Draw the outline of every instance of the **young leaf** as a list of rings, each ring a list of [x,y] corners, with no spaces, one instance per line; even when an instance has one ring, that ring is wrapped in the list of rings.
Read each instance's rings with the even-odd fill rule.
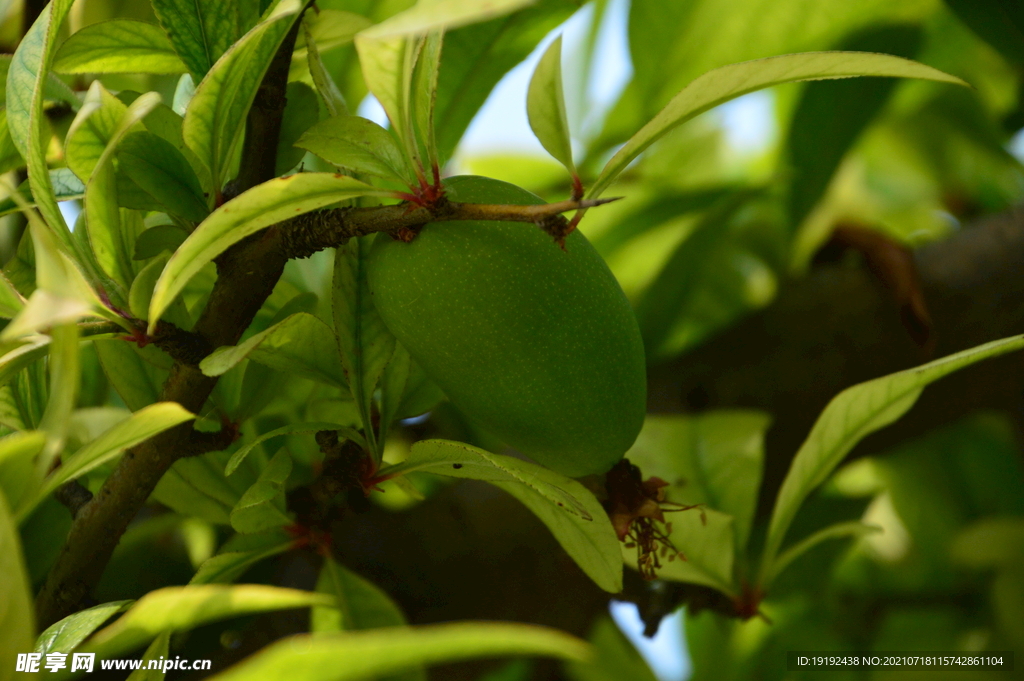
[[[155,329],[155,325],[165,310],[195,274],[228,248],[242,239],[275,223],[343,200],[363,196],[390,196],[390,192],[379,190],[353,179],[328,173],[302,173],[270,180],[247,191],[221,206],[202,222],[170,259],[154,290],[149,317],[151,334]]]
[[[447,476],[484,480],[515,496],[544,522],[566,551],[599,587],[614,594],[622,589],[622,567],[617,538],[606,513],[593,494],[578,482],[530,462],[491,453],[464,443],[441,440],[426,440],[413,445],[408,459],[400,464],[382,469],[378,474],[382,477],[391,477],[419,470]]]
[[[19,517],[24,518],[44,498],[59,486],[88,472],[119,455],[123,451],[167,429],[195,418],[192,414],[175,402],[162,402],[145,407],[111,428],[64,460],[62,465],[45,480],[42,488],[33,501],[19,507]]]
[[[76,322],[92,313],[92,309],[90,305],[78,299],[57,296],[44,289],[39,288],[32,293],[23,309],[0,333],[0,342],[6,342],[22,336],[47,330],[54,326]]]
[[[292,461],[286,449],[282,448],[270,461],[256,482],[245,493],[232,510],[230,516],[231,525],[236,531],[249,534],[263,531],[292,523],[291,519],[282,511],[284,488],[292,469]]]
[[[308,423],[290,424],[263,434],[251,442],[238,449],[230,458],[224,470],[224,475],[229,476],[235,471],[252,449],[270,439],[278,436],[302,433],[313,433],[324,430],[339,430],[341,435],[356,442],[365,448],[365,441],[357,432],[347,426],[334,423],[320,422]]]
[[[403,37],[392,37],[381,39],[365,37],[362,33],[355,39],[364,81],[368,88],[384,109],[395,133],[402,145],[408,158],[412,160],[418,173],[420,169],[416,162],[418,152],[411,120],[410,104],[412,75],[421,42]]]
[[[389,132],[372,121],[356,116],[334,116],[318,123],[305,132],[294,145],[312,152],[335,166],[351,171],[411,183],[414,178],[399,147]]]
[[[782,552],[774,562],[772,570],[766,577],[762,584],[765,588],[794,561],[805,553],[819,544],[830,539],[849,537],[857,537],[881,531],[878,526],[868,525],[858,521],[838,523],[824,528],[814,533]]]
[[[416,124],[427,153],[428,168],[439,168],[441,164],[439,157],[435,129],[435,110],[444,34],[443,30],[433,30],[426,36],[414,75],[412,98]]]
[[[321,58],[319,50],[310,28],[310,14],[305,14],[303,22],[303,31],[306,42],[307,58],[307,63],[312,81],[317,91],[324,102],[330,116],[348,115],[348,108],[342,93],[326,68]],[[321,10],[322,15],[331,10]]]
[[[39,478],[34,475],[34,458],[45,444],[46,436],[42,431],[29,430],[8,435],[0,439],[0,490],[11,506],[16,508],[23,497],[38,485]]]
[[[881,54],[849,52],[811,52],[779,56],[728,65],[708,72],[695,79],[675,96],[652,120],[640,129],[609,161],[587,193],[588,198],[598,198],[634,159],[652,144],[677,126],[718,105],[753,91],[788,82],[868,76],[916,78],[963,85],[968,85],[960,79],[914,61]]]
[[[190,585],[205,584],[225,584],[233,582],[255,563],[286,551],[294,547],[297,540],[287,535],[283,530],[269,531],[263,535],[237,535],[222,548],[219,553],[203,562],[189,583]],[[242,549],[231,545],[239,543],[234,539],[242,538],[260,541],[260,546]]]
[[[488,0],[484,2],[477,2],[473,0],[435,0],[427,3],[418,3],[411,8],[392,17],[360,33],[357,37],[357,43],[360,38],[371,38],[376,39],[425,34],[433,30],[450,29],[474,23],[482,22],[500,16],[505,15],[532,4],[533,0]]]
[[[196,82],[200,82],[214,64],[249,27],[242,22],[239,2],[223,2],[215,0],[152,0],[153,9],[160,24],[181,60],[187,67]]]
[[[20,42],[10,65],[7,80],[7,120],[12,140],[22,156],[28,163],[28,174],[38,208],[48,226],[69,252],[74,252],[70,233],[57,204],[50,179],[46,157],[49,138],[43,107],[57,34],[72,4],[72,0],[52,0],[43,9],[35,22]]]
[[[117,286],[122,301],[126,301],[129,288],[134,275],[131,246],[126,239],[128,231],[122,224],[116,184],[116,174],[114,166],[114,155],[122,139],[134,128],[138,127],[142,119],[160,103],[160,96],[152,91],[137,98],[124,112],[116,128],[110,136],[86,183],[85,202],[86,223],[90,242],[98,264]],[[100,81],[95,81],[97,87]]]
[[[344,567],[328,555],[322,566],[316,588],[317,592],[331,595],[336,600],[332,607],[314,607],[311,612],[310,630],[315,633],[373,629],[407,625],[406,619],[400,609],[385,592],[371,582]]]
[[[371,450],[379,459],[383,443],[377,441],[372,424],[372,399],[383,370],[393,355],[396,341],[376,311],[368,287],[366,270],[368,254],[374,235],[366,237],[354,238],[336,249],[333,285],[333,313],[341,359],[353,398],[356,403]]]
[[[480,657],[542,655],[568,659],[587,660],[590,655],[590,647],[573,637],[558,631],[533,625],[467,622],[434,625],[414,628],[388,628],[355,633],[297,635],[271,645],[259,653],[213,677],[211,681],[241,681],[256,678],[277,681],[300,677],[305,681],[352,681],[375,678],[421,666]]]
[[[210,172],[215,190],[219,193],[230,173],[230,160],[243,134],[247,114],[264,75],[279,46],[295,20],[302,5],[301,0],[282,0],[266,18],[230,47],[214,65],[198,85],[186,111],[183,130],[184,140]],[[207,7],[229,7],[234,3],[208,3]],[[176,4],[183,0],[173,0]]]
[[[119,170],[150,195],[170,213],[195,222],[200,222],[210,213],[200,181],[186,158],[174,145],[157,135],[147,131],[138,131],[126,135],[117,148]]]
[[[816,421],[810,433],[796,455],[776,499],[760,566],[759,584],[764,587],[768,578],[776,572],[776,559],[786,534],[800,506],[814,488],[821,484],[857,443],[868,435],[896,421],[911,408],[927,385],[951,373],[979,361],[1024,348],[1024,335],[995,341],[942,358],[921,366],[892,374],[850,387],[831,400]]]
[[[527,112],[531,128],[544,148],[556,159],[563,164],[573,177],[577,175],[573,161],[571,144],[562,83],[561,58],[562,36],[559,36],[548,48],[538,63],[529,85],[527,99]]]
[[[124,611],[133,604],[134,600],[121,600],[101,604],[91,607],[68,616],[54,624],[40,634],[36,641],[35,652],[46,654],[52,652],[61,652],[68,653],[74,650],[83,641],[113,616]]]
[[[125,19],[116,19],[87,26],[71,35],[61,46],[54,61],[53,68],[55,72],[73,74],[98,73],[135,73],[174,74],[186,71],[185,65],[175,53],[170,41],[159,26],[140,21]]]
[[[4,576],[0,583],[0,661],[5,678],[12,674],[16,664],[17,655],[32,650],[32,634],[36,631],[34,609],[18,532],[4,495],[0,492],[0,573]]]
[[[337,350],[337,339],[329,327],[313,315],[306,313],[297,313],[236,346],[227,346],[219,348],[199,364],[201,369],[207,376],[220,376],[247,357],[279,371],[284,371],[330,385],[343,388],[348,387]]]
[[[126,613],[112,624],[96,633],[86,644],[85,649],[103,659],[118,657],[147,643],[164,631],[177,632],[195,628],[207,623],[253,613],[321,605],[330,605],[332,600],[329,596],[292,589],[258,585],[196,585],[181,587],[168,587],[149,592],[135,603]]]
[[[155,661],[163,662],[169,652],[170,632],[163,632],[156,637],[144,653],[141,659],[142,665],[130,674],[126,681],[162,681],[165,677],[165,669],[160,665],[154,669],[149,668],[150,662]]]

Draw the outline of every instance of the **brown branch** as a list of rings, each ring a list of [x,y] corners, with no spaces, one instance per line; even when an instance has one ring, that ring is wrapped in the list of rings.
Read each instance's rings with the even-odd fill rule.
[[[91,492],[76,480],[71,480],[56,489],[54,495],[57,501],[68,508],[73,518],[77,517],[78,513],[85,504],[92,500],[93,496]]]

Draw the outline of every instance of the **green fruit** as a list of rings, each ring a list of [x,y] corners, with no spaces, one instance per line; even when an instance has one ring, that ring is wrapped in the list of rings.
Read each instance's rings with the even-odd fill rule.
[[[371,294],[385,323],[418,363],[462,412],[511,446],[556,471],[573,477],[605,472],[616,463],[633,443],[644,421],[646,393],[645,362],[641,337],[630,304],[602,258],[578,230],[567,238],[565,251],[534,225],[513,222],[461,221],[429,223],[410,244],[379,235],[371,250],[367,270]],[[447,197],[458,202],[530,205],[543,203],[538,197],[513,185],[481,177],[465,176],[446,180]]]

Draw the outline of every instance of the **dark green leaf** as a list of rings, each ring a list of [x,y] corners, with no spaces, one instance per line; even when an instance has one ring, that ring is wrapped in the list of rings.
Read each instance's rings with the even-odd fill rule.
[[[166,211],[195,222],[201,222],[209,212],[206,199],[199,181],[187,160],[171,143],[148,131],[141,131],[127,134],[117,149],[117,158],[120,170],[165,207]]]
[[[1024,65],[1024,7],[1014,0],[945,0],[945,4],[973,31],[986,42],[1000,52],[1002,56],[1018,67]]]
[[[317,94],[305,83],[291,81],[287,88],[287,104],[284,112],[278,146],[275,174],[281,175],[289,171],[297,165],[304,155],[303,150],[294,146],[301,136],[319,120],[319,110]]]
[[[250,28],[251,12],[244,11],[243,6],[254,4],[254,0],[225,1],[221,0],[152,0],[153,9],[161,25],[178,55],[187,67],[195,82],[200,82],[217,60]]]
[[[244,533],[256,533],[291,523],[290,518],[283,512],[284,502],[284,487],[292,469],[292,461],[286,449],[282,448],[270,461],[257,480],[243,495],[232,510],[230,516],[231,525],[236,531]]]

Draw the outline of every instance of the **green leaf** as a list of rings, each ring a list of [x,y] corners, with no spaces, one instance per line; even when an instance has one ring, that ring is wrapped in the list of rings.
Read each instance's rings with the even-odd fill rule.
[[[128,243],[129,230],[122,223],[117,191],[114,155],[124,136],[134,129],[139,127],[142,119],[160,103],[159,94],[152,92],[140,96],[125,110],[116,128],[110,136],[86,183],[85,202],[86,223],[90,243],[98,264],[120,289],[121,300],[125,300],[134,274],[132,262],[132,244]],[[102,86],[96,81],[89,94]]]
[[[1024,17],[1021,13],[1019,5],[998,0],[944,0],[946,4],[960,20],[1010,62],[1018,66],[1024,65]]]
[[[310,14],[305,14],[303,21],[303,31],[306,42],[307,58],[307,63],[312,81],[324,103],[330,116],[347,115],[348,108],[342,93],[326,68],[321,58],[319,50],[310,28]],[[332,10],[320,10],[322,15]]]
[[[38,484],[39,479],[34,473],[34,458],[40,451],[45,443],[46,435],[40,431],[31,430],[10,434],[0,439],[0,491],[12,507],[17,507],[25,493],[30,493]]]
[[[67,167],[50,170],[51,183],[54,189],[55,198],[58,202],[83,198],[85,188],[80,179]],[[0,201],[0,217],[22,210],[13,198],[9,197]],[[19,185],[18,190],[24,199],[26,206],[36,207],[28,181]]]
[[[531,625],[468,622],[444,624],[413,628],[393,628],[354,633],[299,635],[275,643],[255,655],[211,678],[215,681],[239,681],[257,678],[270,680],[301,678],[305,681],[352,681],[374,678],[420,666],[480,657],[538,655],[584,660],[590,656],[590,647],[573,637],[558,631]]]
[[[515,13],[485,22],[446,32],[444,39],[444,62],[440,69],[436,99],[435,120],[444,122],[436,129],[438,150],[442,161],[449,158],[470,122],[501,78],[529,55],[541,40],[580,7],[574,0],[546,0]]]
[[[300,82],[290,82],[287,87],[287,104],[284,111],[277,149],[275,172],[280,175],[292,170],[303,159],[304,151],[294,146],[300,137],[319,120],[318,96],[307,84]]]
[[[850,387],[832,399],[818,418],[807,438],[797,453],[776,499],[761,562],[759,586],[766,589],[768,577],[775,573],[776,558],[786,534],[800,506],[814,488],[821,484],[857,443],[868,435],[896,421],[911,408],[927,385],[947,375],[981,360],[1001,355],[1024,347],[1024,336],[1016,336],[984,344],[919,366]]]
[[[176,74],[186,71],[185,65],[175,53],[171,43],[159,26],[144,22],[126,19],[116,19],[87,26],[73,34],[61,45],[53,64],[53,71],[60,73],[78,74],[93,73],[133,73]]]
[[[82,318],[91,315],[91,306],[78,299],[57,296],[44,289],[39,288],[34,291],[21,311],[0,333],[0,341],[9,341],[22,336],[47,330],[54,326],[77,322]]]
[[[32,648],[35,625],[34,608],[18,533],[5,497],[0,492],[0,574],[4,575],[0,583],[0,664],[4,678],[12,678],[18,653],[28,653]]]
[[[138,131],[126,135],[117,148],[117,157],[119,169],[165,208],[167,212],[195,222],[201,222],[209,213],[206,198],[199,180],[185,156],[171,143],[148,131]]]
[[[593,645],[596,654],[593,660],[586,662],[569,662],[565,668],[570,681],[658,681],[642,657],[610,618],[606,615],[601,617],[595,625],[589,637],[589,642]]]
[[[355,40],[364,81],[370,91],[377,99],[386,113],[396,135],[403,145],[407,157],[415,163],[418,158],[418,150],[412,125],[410,106],[412,76],[418,54],[419,41],[402,37],[372,38],[361,35]]]
[[[61,466],[47,477],[35,500],[19,507],[19,518],[25,518],[42,499],[64,483],[79,477],[121,454],[124,450],[134,446],[165,430],[195,418],[192,414],[175,402],[162,402],[145,407],[134,413],[127,419],[115,425],[91,442],[83,446],[72,455],[64,459]]]
[[[45,410],[39,424],[39,429],[47,433],[47,441],[36,462],[38,472],[42,473],[49,470],[57,456],[63,449],[70,417],[78,397],[80,378],[79,332],[75,324],[66,324],[52,329],[49,334],[52,339],[49,350],[49,394]],[[18,509],[18,518],[19,522],[27,517],[27,513],[23,513],[27,500],[33,508],[36,503],[28,495],[22,499]],[[42,492],[40,499],[46,494]]]
[[[232,510],[230,516],[231,525],[236,531],[244,533],[255,533],[292,523],[291,519],[283,512],[284,500],[284,488],[292,469],[292,461],[286,449],[282,448],[270,461],[257,480],[244,494]]]
[[[824,81],[809,83],[802,93],[791,119],[787,144],[791,174],[789,181],[789,207],[791,229],[797,229],[825,193],[835,172],[846,153],[889,100],[897,81],[892,79],[859,78],[839,81]],[[842,50],[884,53],[909,58],[915,56],[922,41],[922,29],[917,26],[875,26],[843,42]]]
[[[334,116],[318,123],[304,133],[295,144],[317,155],[336,166],[354,172],[412,183],[413,175],[399,147],[390,133],[372,121],[356,116]]]
[[[230,511],[241,497],[248,485],[255,481],[257,474],[237,477],[248,478],[239,490],[223,475],[222,456],[207,455],[180,460],[161,478],[152,496],[156,500],[182,515],[200,518],[214,524],[230,525]]]
[[[52,652],[58,652],[69,653],[75,649],[89,636],[113,616],[124,611],[133,604],[134,600],[121,600],[101,604],[91,607],[68,616],[47,628],[37,639],[35,645],[35,652],[46,654]]]
[[[184,241],[188,237],[189,233],[179,226],[171,224],[161,224],[150,228],[141,233],[136,240],[133,260],[145,260],[156,256],[165,251],[174,252]]]
[[[367,259],[374,235],[366,237],[354,238],[336,249],[333,285],[333,314],[342,364],[371,449],[379,460],[383,445],[375,436],[371,415],[374,391],[385,367],[393,355],[396,340],[387,328],[374,307],[367,280]]]
[[[857,521],[851,521],[834,524],[817,531],[793,545],[779,555],[775,561],[771,573],[767,576],[766,583],[770,583],[792,563],[798,558],[819,544],[830,539],[861,536],[882,531],[882,528]]]
[[[155,288],[149,315],[151,333],[163,313],[192,277],[217,256],[242,239],[275,223],[340,201],[361,196],[390,196],[390,192],[379,190],[353,179],[328,173],[301,173],[286,177],[273,179],[249,190],[219,207],[191,234],[170,259]]]
[[[215,63],[249,27],[245,23],[240,7],[243,3],[215,0],[152,0],[153,9],[160,24],[181,60],[191,73],[195,82],[200,82]]]
[[[446,476],[484,480],[512,494],[544,522],[566,551],[599,587],[615,594],[622,589],[622,567],[617,538],[606,513],[593,494],[578,482],[530,462],[491,453],[464,443],[442,440],[426,440],[414,444],[406,461],[400,464],[383,468],[378,474],[382,477],[391,477],[415,471],[425,471]]]
[[[532,4],[534,0],[434,0],[430,2],[422,2],[360,33],[356,40],[371,38],[377,39],[413,35],[422,35],[434,30],[455,28],[469,24],[486,21],[512,12]]]
[[[328,556],[323,563],[316,586],[316,591],[332,596],[335,601],[332,607],[314,607],[311,612],[310,631],[316,633],[372,629],[407,625],[406,619],[400,609],[386,593],[376,585],[344,567]]]
[[[128,342],[118,339],[101,339],[93,341],[95,348],[107,379],[129,409],[136,411],[159,401],[159,387],[151,375],[151,371],[139,355]]]
[[[420,136],[426,148],[429,169],[441,167],[436,139],[434,115],[435,111],[444,34],[442,30],[434,30],[426,36],[413,78],[413,86],[412,97],[415,120]]]
[[[254,336],[237,346],[226,346],[219,348],[200,363],[201,370],[208,376],[222,375],[247,357],[252,360],[275,369],[341,388],[346,388],[345,375],[337,351],[337,339],[329,327],[313,315],[306,313],[297,313]]]
[[[214,65],[198,85],[185,113],[183,132],[185,142],[210,172],[215,190],[219,193],[231,171],[230,161],[243,135],[246,117],[260,83],[275,53],[297,16],[302,3],[298,0],[281,0],[266,18],[230,47]],[[230,7],[233,3],[211,3],[207,7]],[[174,0],[176,4],[186,0]]]
[[[409,379],[412,360],[407,350],[396,340],[394,352],[384,370],[380,383],[380,422],[378,430],[380,442],[385,441],[393,422],[398,415],[406,392]]]
[[[761,483],[764,453],[764,435],[771,422],[767,415],[756,411],[720,410],[693,416],[647,415],[642,430],[635,443],[625,456],[642,470],[645,476],[656,476],[671,483],[666,492],[669,501],[686,505],[704,504],[732,517],[737,552],[743,552],[752,526]]]
[[[562,82],[561,59],[562,36],[559,36],[549,47],[539,61],[529,84],[527,99],[527,112],[531,128],[543,147],[557,160],[563,164],[572,176],[576,176]]]
[[[52,72],[48,74],[43,94],[44,101],[66,103],[74,109],[78,108],[81,103],[75,92],[65,83]],[[6,82],[13,59],[13,54],[0,54],[0,80],[4,85],[0,90],[0,107],[5,107],[7,102]],[[3,118],[6,120],[6,111]]]
[[[169,652],[170,632],[163,632],[154,639],[141,658],[142,666],[138,669],[133,671],[128,677],[126,681],[162,681],[165,677],[164,667],[160,666],[155,669],[150,669],[149,664],[153,661],[158,661],[162,664]]]
[[[788,82],[870,76],[918,78],[962,85],[968,85],[960,79],[919,63],[883,54],[844,52],[812,52],[780,56],[729,65],[708,72],[697,78],[677,94],[651,121],[641,128],[609,161],[587,193],[588,198],[595,198],[601,195],[627,166],[648,147],[677,126],[718,105],[753,91]]]
[[[12,140],[23,158],[27,161],[29,178],[39,210],[48,226],[69,252],[74,252],[70,233],[57,205],[49,175],[46,154],[49,138],[49,130],[43,109],[57,34],[72,4],[72,0],[53,0],[45,6],[32,26],[19,44],[9,68],[7,80],[7,120]]]
[[[47,354],[50,340],[46,335],[26,338],[24,344],[3,354],[0,358],[0,387],[8,384],[19,372]]]
[[[334,423],[322,422],[290,424],[263,434],[251,442],[238,449],[230,458],[224,470],[224,475],[231,475],[238,467],[253,448],[274,437],[302,433],[313,433],[325,430],[336,430],[344,437],[354,441],[365,447],[365,441],[357,432],[346,426]]]
[[[25,300],[5,275],[0,271],[0,317],[9,319],[15,317],[25,306]]]
[[[189,583],[190,585],[232,582],[239,577],[251,566],[257,562],[289,550],[296,545],[296,539],[289,537],[280,531],[276,532],[271,531],[264,535],[268,542],[263,542],[264,537],[256,535],[235,535],[249,539],[256,539],[265,545],[247,550],[228,550],[232,543],[230,542],[216,555],[206,560],[199,568]]]
[[[115,135],[127,111],[127,105],[112,94],[97,80],[92,83],[85,97],[83,105],[69,127],[65,142],[65,155],[68,166],[83,182],[87,182],[92,175],[109,142]]]
[[[214,621],[253,613],[331,604],[330,596],[292,589],[258,585],[193,585],[182,587],[168,587],[151,591],[141,598],[121,617],[112,624],[96,633],[86,644],[85,649],[103,659],[118,657],[147,643],[164,631],[175,632],[189,630]]]

